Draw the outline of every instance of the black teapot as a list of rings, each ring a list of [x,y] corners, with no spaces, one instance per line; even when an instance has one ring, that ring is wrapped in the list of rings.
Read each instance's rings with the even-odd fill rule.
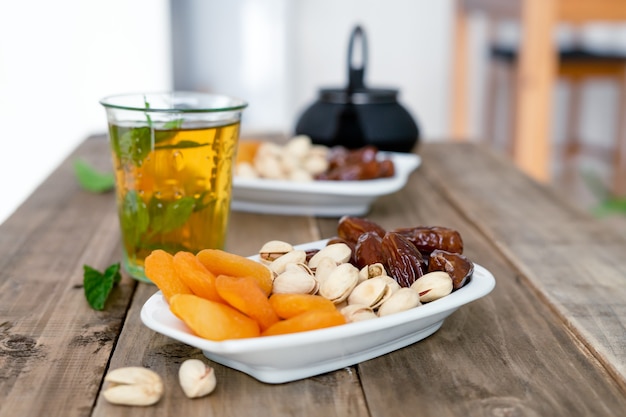
[[[367,59],[367,47],[365,34],[361,26],[356,26],[351,33],[348,51],[348,84],[346,88],[330,88],[320,89],[318,100],[303,112],[296,124],[295,135],[308,135],[313,143],[329,146],[342,146],[351,149],[372,145],[383,151],[411,152],[419,141],[419,129],[416,122],[406,109],[397,102],[398,90],[392,89],[367,88],[364,83],[364,76]],[[362,53],[361,67],[354,66],[354,45],[357,38],[361,39]]]

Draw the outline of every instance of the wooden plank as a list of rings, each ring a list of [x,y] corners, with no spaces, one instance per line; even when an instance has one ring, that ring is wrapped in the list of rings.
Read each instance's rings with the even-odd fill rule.
[[[586,213],[565,201],[549,188],[533,181],[515,170],[507,169],[507,160],[493,154],[489,157],[477,147],[432,145],[423,149],[424,165],[421,173],[446,192],[451,204],[464,210],[469,219],[501,250],[520,272],[525,283],[534,289],[536,298],[544,301],[554,309],[564,323],[618,382],[626,390],[626,382],[626,281],[626,238],[618,229],[609,228]]]
[[[431,171],[444,172],[438,161],[444,158],[450,162],[445,168],[471,175],[470,171],[455,159],[465,152],[451,154],[442,147],[430,153],[430,146],[424,146],[425,165],[415,175],[409,187],[393,196],[386,206],[403,207],[392,224],[418,225],[443,225],[458,229],[464,238],[466,255],[495,274],[497,283],[493,294],[461,308],[445,321],[443,327],[428,339],[394,353],[360,364],[359,370],[372,416],[400,416],[405,414],[385,405],[402,402],[407,409],[419,409],[420,415],[446,416],[521,415],[546,415],[557,416],[616,415],[626,407],[626,399],[618,385],[608,380],[603,368],[589,365],[589,354],[562,325],[561,319],[520,280],[521,273],[513,268],[497,247],[491,244],[482,231],[474,227],[471,211],[449,201],[448,196],[437,191],[441,184],[432,180]],[[437,162],[430,159],[432,154],[437,154]]]
[[[120,259],[118,230],[113,194],[93,195],[79,189],[72,174],[71,162],[75,156],[98,155],[107,143],[90,141],[84,145],[58,168],[7,222],[0,227],[0,321],[0,416],[31,415],[54,415],[75,416],[88,415],[100,386],[102,375],[125,316],[136,282],[126,277],[113,291],[105,312],[96,312],[89,307],[83,295],[82,282],[83,263],[101,269]],[[110,158],[106,151],[101,158]]]
[[[378,199],[367,216],[387,228],[418,224],[439,224],[457,228],[464,235],[467,256],[494,272],[498,284],[492,294],[455,312],[438,332],[422,342],[359,365],[301,381],[278,385],[263,384],[244,374],[216,364],[219,389],[211,396],[195,400],[186,400],[175,379],[179,364],[188,357],[202,358],[200,351],[155,333],[141,324],[139,309],[157,288],[125,277],[103,313],[87,308],[80,286],[84,262],[101,268],[120,259],[119,234],[112,195],[97,195],[81,192],[73,181],[69,158],[0,230],[1,253],[0,282],[0,415],[152,415],[328,415],[381,416],[406,415],[408,410],[419,410],[420,415],[619,415],[626,407],[626,396],[618,365],[624,348],[624,323],[623,282],[626,271],[623,258],[625,238],[562,201],[551,191],[508,167],[506,161],[471,144],[428,143],[419,148],[424,162],[403,191]],[[228,240],[229,249],[247,255],[267,240],[275,238],[299,243],[335,235],[337,219],[316,219],[236,213]],[[105,370],[135,364],[143,365],[158,371],[166,380],[166,394],[156,406],[146,408],[113,406],[98,396]],[[106,142],[89,140],[74,155],[90,156],[103,163],[109,159]],[[571,285],[564,286],[563,275]]]

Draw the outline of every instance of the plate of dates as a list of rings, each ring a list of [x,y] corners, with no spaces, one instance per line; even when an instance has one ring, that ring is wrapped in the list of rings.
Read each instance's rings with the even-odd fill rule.
[[[276,384],[301,379],[354,365],[386,354],[415,343],[435,333],[443,324],[444,320],[462,306],[489,294],[495,286],[494,276],[485,268],[475,263],[458,267],[454,258],[441,257],[452,252],[431,247],[446,230],[440,231],[436,228],[397,229],[392,232],[391,246],[399,253],[405,251],[402,247],[408,240],[430,251],[428,262],[432,264],[421,276],[426,277],[432,268],[450,273],[455,288],[445,296],[402,311],[365,320],[352,321],[331,327],[294,333],[217,341],[211,341],[196,335],[170,311],[169,305],[160,291],[153,295],[144,305],[141,312],[141,319],[146,326],[157,332],[201,350],[208,359],[245,373],[262,382]],[[293,246],[294,250],[316,253],[333,245],[335,241],[350,237],[344,236]],[[462,243],[453,237],[447,240],[462,250]],[[259,262],[261,254],[249,257]],[[383,245],[387,245],[387,237],[379,239]],[[405,275],[403,271],[397,270],[396,274]],[[368,257],[367,250],[361,256]]]
[[[379,197],[393,193],[403,188],[409,176],[421,163],[421,157],[415,154],[388,152],[381,152],[376,155],[379,160],[387,159],[393,163],[393,175],[381,178],[363,180],[337,179],[317,179],[313,181],[301,181],[284,179],[248,178],[235,175],[233,181],[231,208],[236,211],[289,215],[312,215],[328,217],[338,217],[344,215],[362,215],[368,212],[372,203]]]

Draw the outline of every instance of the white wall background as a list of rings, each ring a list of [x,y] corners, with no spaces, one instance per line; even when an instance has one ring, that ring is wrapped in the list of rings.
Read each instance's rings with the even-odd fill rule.
[[[106,132],[105,112],[97,101],[105,95],[138,90],[168,90],[172,84],[168,0],[54,0],[15,1],[1,0],[0,5],[0,154],[0,222],[4,220],[75,147],[79,142],[92,133]]]
[[[173,1],[175,58],[178,63],[175,82],[177,88],[217,91],[242,96],[251,103],[245,115],[243,129],[250,131],[271,129],[288,133],[293,130],[298,115],[316,99],[319,87],[344,87],[347,82],[347,51],[350,32],[356,24],[362,24],[367,34],[369,58],[365,76],[366,85],[373,87],[392,87],[400,90],[400,100],[416,117],[426,137],[441,138],[447,134],[449,59],[451,36],[452,1],[406,0],[268,0],[261,2],[253,0],[233,0],[226,2],[196,0]]]
[[[240,96],[250,102],[243,119],[243,133],[272,130],[289,134],[303,109],[315,100],[320,87],[343,87],[347,81],[347,51],[349,34],[355,24],[361,24],[366,31],[370,51],[365,83],[372,87],[392,87],[400,90],[400,100],[417,119],[425,140],[445,139],[448,134],[453,0],[229,0],[44,0],[18,1],[0,0],[0,191],[0,219],[1,223],[87,135],[106,131],[106,118],[98,100],[106,95],[131,91],[181,89],[219,92]],[[591,135],[611,136],[605,114],[612,112],[611,87],[596,89],[582,128]],[[482,104],[484,88],[484,61],[477,59],[473,66],[471,128],[473,138],[482,133]],[[626,47],[626,29],[591,28],[582,39],[599,47]],[[485,54],[485,26],[479,17],[472,21],[471,55],[478,59]],[[554,132],[562,130],[558,112]],[[559,101],[568,100],[561,92],[554,97]]]

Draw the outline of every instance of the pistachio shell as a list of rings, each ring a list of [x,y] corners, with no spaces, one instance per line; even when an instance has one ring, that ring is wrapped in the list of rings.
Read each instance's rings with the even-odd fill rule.
[[[429,302],[443,297],[451,293],[453,288],[453,280],[447,272],[441,271],[434,271],[421,276],[410,286],[419,294],[421,302]]]
[[[356,304],[352,304],[345,307],[341,308],[340,313],[345,317],[348,322],[355,322],[377,318],[377,316],[373,309],[365,305]]]
[[[393,293],[402,288],[400,284],[394,279],[393,278],[386,275],[379,277],[382,279],[387,283]]]
[[[291,264],[287,264],[284,272],[276,276],[273,283],[273,293],[285,293],[308,294],[315,294],[320,286],[306,265],[293,263]]]
[[[299,135],[292,137],[284,146],[285,153],[296,159],[304,158],[309,152],[312,146],[312,142],[311,138],[305,135]]]
[[[270,156],[265,157],[259,157],[255,158],[254,163],[254,167],[261,177],[272,179],[285,179],[285,174],[280,163],[278,158]]]
[[[188,398],[198,398],[210,394],[216,388],[216,378],[214,370],[202,361],[197,359],[188,359],[183,362],[179,369],[179,382],[183,391]]]
[[[286,264],[293,263],[300,264],[306,262],[306,252],[303,250],[293,250],[277,258],[269,264],[269,268],[277,275],[278,275],[285,271]]]
[[[314,255],[309,261],[309,266],[314,269],[316,268],[321,259],[326,257],[330,258],[334,260],[337,265],[342,264],[347,262],[351,259],[352,251],[349,246],[343,243],[335,243],[327,246],[323,248]],[[357,272],[358,275],[358,269]]]
[[[314,155],[306,158],[303,162],[303,167],[305,171],[312,175],[315,175],[323,173],[327,170],[329,166],[329,162],[325,156],[320,156]]]
[[[419,294],[414,290],[410,288],[401,288],[392,294],[378,309],[378,316],[380,317],[404,311],[421,305],[419,298]]]
[[[163,393],[164,389],[161,377],[153,371],[142,367],[133,366],[116,369],[108,373],[104,379],[110,384],[103,392],[104,398],[108,401],[115,404],[125,405],[144,406],[151,405],[159,401]]]
[[[372,278],[382,276],[386,276],[387,274],[384,267],[382,263],[375,263],[373,264],[367,265],[362,268],[359,273],[361,277],[359,277],[361,281]]]
[[[358,269],[349,263],[344,263],[337,266],[324,281],[320,284],[319,293],[324,297],[332,301],[336,304],[346,300],[349,295],[356,286],[358,282]]]
[[[260,259],[264,262],[272,262],[281,256],[285,254],[294,250],[293,246],[286,242],[278,240],[273,240],[267,242],[263,245],[259,251],[259,255]]]
[[[337,265],[333,259],[325,257],[320,259],[315,270],[315,276],[317,280],[320,284],[324,281],[337,266]]]
[[[257,172],[251,164],[246,162],[242,162],[237,164],[235,170],[236,170],[235,175],[242,178],[258,178],[258,175],[259,176]]]
[[[358,304],[365,305],[372,308],[376,308],[392,295],[391,289],[385,280],[380,277],[375,277],[362,282],[355,287],[348,298],[348,304]]]

